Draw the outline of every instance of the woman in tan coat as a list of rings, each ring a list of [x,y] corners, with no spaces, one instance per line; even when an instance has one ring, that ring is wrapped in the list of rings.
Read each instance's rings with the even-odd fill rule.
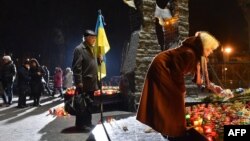
[[[194,82],[198,85],[200,85],[204,83],[206,87],[216,93],[220,93],[223,89],[219,86],[215,85],[209,81],[208,77],[207,66],[206,67],[208,57],[219,45],[219,43],[213,36],[206,32],[202,31],[197,32],[195,36],[190,37],[183,41],[181,46],[177,48],[169,50],[164,51],[158,54],[153,60],[148,70],[145,80],[140,101],[138,112],[136,118],[141,122],[151,127],[155,130],[159,132],[163,135],[170,138],[184,136],[186,131],[185,108],[185,97],[186,91],[184,79],[184,76],[188,74],[194,74],[195,78]]]

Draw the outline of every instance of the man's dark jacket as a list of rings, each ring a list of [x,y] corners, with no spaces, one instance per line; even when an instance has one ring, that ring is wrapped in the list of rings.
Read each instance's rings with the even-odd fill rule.
[[[1,72],[1,77],[3,86],[5,87],[5,86],[14,82],[14,78],[15,78],[17,72],[15,64],[14,65],[13,61],[11,61],[8,63],[3,65]]]
[[[93,52],[89,46],[84,42],[83,42],[76,47],[74,51],[74,55],[72,64],[72,68],[74,76],[74,81],[76,86],[77,85],[80,83],[84,84],[83,85],[83,91],[86,92],[90,91],[94,91],[98,89],[98,85],[97,66],[97,62]]]

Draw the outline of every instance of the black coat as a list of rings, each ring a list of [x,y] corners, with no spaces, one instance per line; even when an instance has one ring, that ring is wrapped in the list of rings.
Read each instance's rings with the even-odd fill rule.
[[[86,43],[81,43],[76,47],[74,51],[74,55],[72,64],[72,68],[74,76],[74,81],[76,86],[77,85],[80,83],[84,84],[83,85],[83,91],[85,92],[90,91],[94,91],[98,89],[98,85],[97,66],[97,62],[95,57],[93,53],[90,48],[91,47],[88,47]]]
[[[43,90],[43,86],[42,79],[44,75],[44,71],[43,71],[42,67],[38,66],[39,67],[30,68],[30,72],[31,80],[30,79],[31,93],[35,96],[40,96]],[[38,75],[38,72],[42,73],[40,74],[42,75]]]
[[[14,63],[12,62],[14,61],[12,61],[8,63],[3,65],[2,68],[1,73],[1,77],[2,83],[4,87],[8,84],[10,84],[14,82],[14,79],[16,75],[16,67]]]
[[[30,86],[29,83],[31,79],[29,72],[29,70],[30,69],[26,68],[25,67],[23,64],[18,70],[18,76],[17,74],[18,78],[18,86],[20,90],[20,88],[23,89],[29,89]]]

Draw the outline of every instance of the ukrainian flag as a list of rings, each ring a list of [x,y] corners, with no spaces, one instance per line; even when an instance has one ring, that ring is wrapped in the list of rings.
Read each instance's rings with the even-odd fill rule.
[[[95,31],[97,35],[95,50],[96,57],[102,56],[103,57],[103,61],[102,61],[101,65],[98,65],[98,76],[99,80],[105,77],[106,77],[106,67],[105,60],[106,62],[105,54],[110,50],[110,46],[105,32],[103,21],[104,18],[103,17],[100,10],[99,9],[99,14],[97,20]]]

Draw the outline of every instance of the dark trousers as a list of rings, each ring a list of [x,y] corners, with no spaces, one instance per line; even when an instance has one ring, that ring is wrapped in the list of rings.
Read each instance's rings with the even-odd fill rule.
[[[32,94],[31,95],[33,96],[33,100],[34,100],[33,106],[39,106],[40,104],[40,98],[43,91],[43,84],[42,83],[39,83],[31,85],[31,92]]]
[[[82,128],[84,126],[91,126],[92,124],[92,103],[93,105],[92,101],[90,102],[91,101],[87,101],[87,107],[85,111],[81,113],[76,115],[75,126],[78,128]],[[92,91],[90,92],[85,93],[88,95],[89,95],[90,98],[93,99],[92,96],[93,98],[94,92]]]
[[[3,97],[3,100],[5,104],[12,104],[13,92],[13,83],[9,83],[3,86],[4,88],[4,93],[2,97]]]
[[[20,87],[19,89],[18,104],[19,107],[26,106],[26,97],[29,93],[29,91],[27,87]]]
[[[40,104],[40,96],[36,96],[32,99],[34,100],[33,106],[39,106]]]
[[[76,115],[75,126],[79,128],[83,127],[84,126],[90,126],[92,123],[92,114],[90,110],[88,109],[86,109],[85,112],[84,112],[81,114]]]

